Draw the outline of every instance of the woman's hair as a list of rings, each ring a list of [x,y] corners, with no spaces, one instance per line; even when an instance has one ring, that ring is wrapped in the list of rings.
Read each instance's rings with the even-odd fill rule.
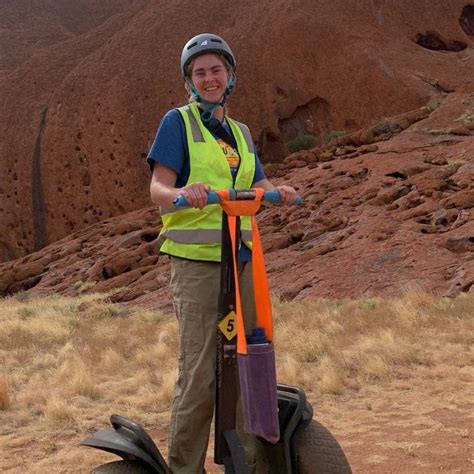
[[[210,53],[219,57],[231,78],[233,75],[232,67],[228,61],[225,56],[219,53]],[[196,102],[191,90],[191,86],[189,85],[188,81],[185,81],[185,88],[188,94],[188,103]],[[193,58],[189,63],[186,68],[186,77],[191,78],[193,68],[194,64],[196,58]]]

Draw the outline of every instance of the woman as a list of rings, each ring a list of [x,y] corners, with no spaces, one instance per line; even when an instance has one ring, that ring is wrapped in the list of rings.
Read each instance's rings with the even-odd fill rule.
[[[274,186],[266,179],[247,127],[226,115],[225,103],[235,84],[236,61],[228,44],[218,36],[206,33],[192,38],[184,47],[181,57],[181,70],[185,86],[191,97],[188,105],[168,112],[164,115],[147,159],[153,174],[150,189],[152,201],[160,207],[163,223],[161,252],[170,255],[171,269],[171,285],[179,326],[180,349],[178,381],[176,385],[171,417],[169,447],[169,465],[175,474],[187,473],[198,474],[204,472],[204,464],[214,407],[217,310],[220,270],[220,238],[221,210],[219,206],[206,206],[207,194],[210,190],[230,188],[243,189],[254,187],[279,191],[284,204],[291,204],[297,194],[291,186]],[[251,278],[251,250],[243,244],[239,252],[239,268],[243,311],[247,329],[251,329],[255,319]],[[193,208],[175,212],[172,203],[180,193]]]

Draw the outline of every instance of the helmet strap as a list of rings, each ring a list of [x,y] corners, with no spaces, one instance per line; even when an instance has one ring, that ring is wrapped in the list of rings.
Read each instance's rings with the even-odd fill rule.
[[[200,103],[207,106],[201,115],[202,119],[206,122],[209,122],[213,116],[215,109],[219,107],[224,107],[226,102],[227,95],[225,93],[220,102],[209,102],[202,99],[201,99]]]
[[[210,122],[210,121],[213,116],[214,112],[216,108],[222,105],[222,103],[217,103],[215,102],[211,103],[205,102],[210,105],[205,109],[201,115],[202,120],[206,122]]]
[[[226,96],[230,95],[235,85],[235,77],[231,77],[233,78],[230,78],[227,84],[225,92],[225,96]]]

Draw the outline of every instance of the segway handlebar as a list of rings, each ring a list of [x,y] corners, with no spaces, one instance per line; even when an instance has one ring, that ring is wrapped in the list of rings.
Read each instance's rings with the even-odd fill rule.
[[[251,200],[255,199],[255,192],[252,190],[241,190],[229,189],[229,194],[230,200]],[[263,197],[262,201],[270,202],[274,204],[281,204],[281,197],[279,191],[265,191]],[[221,200],[218,194],[214,191],[210,191],[207,196],[207,204],[219,204]],[[175,207],[188,207],[189,205],[184,196],[178,194],[178,196],[173,203]],[[302,204],[302,199],[300,196],[296,196],[293,204],[298,205]]]

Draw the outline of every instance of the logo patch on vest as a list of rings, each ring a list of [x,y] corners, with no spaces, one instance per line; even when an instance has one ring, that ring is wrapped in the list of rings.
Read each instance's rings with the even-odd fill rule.
[[[228,163],[231,168],[238,168],[240,161],[240,157],[236,149],[234,148],[229,144],[223,140],[219,138],[215,140],[217,141],[217,142],[221,148],[224,155]]]

